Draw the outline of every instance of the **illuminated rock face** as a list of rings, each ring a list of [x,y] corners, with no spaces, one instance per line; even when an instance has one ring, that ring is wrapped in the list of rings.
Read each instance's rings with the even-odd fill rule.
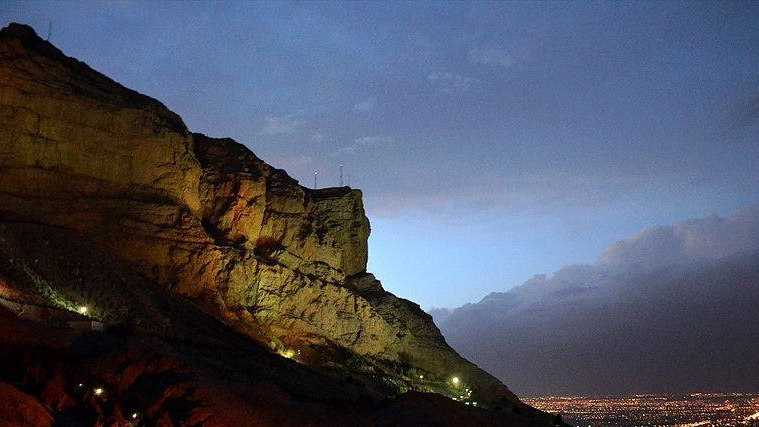
[[[216,139],[188,132],[180,118],[156,101],[128,89],[63,54],[24,26],[12,25],[0,31],[0,221],[22,221],[57,226],[83,233],[157,282],[189,298],[215,317],[273,348],[301,348],[311,353],[314,366],[330,365],[330,351],[340,349],[384,364],[404,364],[405,374],[386,372],[400,388],[438,388],[452,374],[478,389],[484,398],[520,404],[504,385],[450,350],[429,316],[415,304],[388,294],[366,269],[369,225],[363,209],[361,191],[347,188],[307,190],[282,171],[269,166],[243,146],[229,139]],[[424,386],[415,383],[418,375],[426,375]]]

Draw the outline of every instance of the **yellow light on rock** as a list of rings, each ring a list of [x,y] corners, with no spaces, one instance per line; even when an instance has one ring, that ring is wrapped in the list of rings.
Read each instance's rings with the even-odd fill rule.
[[[88,307],[83,305],[78,308],[78,312],[83,315],[86,315],[88,311]]]
[[[104,390],[103,389],[98,387],[99,388],[95,388],[93,391],[96,396],[99,396],[103,394],[104,392]]]
[[[452,377],[451,381],[454,386],[458,386],[460,382],[460,379],[457,377]]]
[[[132,419],[137,419],[138,415],[136,412],[134,413],[132,413],[131,416]]]

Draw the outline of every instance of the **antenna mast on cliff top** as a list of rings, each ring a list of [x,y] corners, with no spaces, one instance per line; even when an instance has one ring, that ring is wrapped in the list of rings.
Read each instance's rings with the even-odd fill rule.
[[[51,36],[52,22],[53,21],[49,21],[49,25],[48,30],[46,41],[49,41]]]
[[[314,189],[318,188],[317,187],[317,181],[318,171],[314,171]]]
[[[340,164],[339,167],[339,178],[340,178],[339,182],[339,186],[342,187],[344,186],[343,177],[343,164]]]

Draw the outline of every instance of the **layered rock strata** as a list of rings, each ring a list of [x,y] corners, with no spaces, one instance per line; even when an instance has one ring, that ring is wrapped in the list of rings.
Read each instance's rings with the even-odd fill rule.
[[[0,32],[0,221],[8,223],[32,223],[79,232],[173,293],[184,296],[206,312],[276,351],[301,350],[300,362],[318,369],[341,369],[360,359],[358,370],[384,379],[390,394],[412,389],[456,394],[450,380],[454,375],[476,392],[479,401],[503,407],[524,408],[521,403],[502,383],[462,358],[447,345],[430,318],[417,305],[384,291],[379,281],[366,271],[369,224],[363,209],[361,191],[352,188],[306,189],[284,172],[265,163],[244,146],[230,139],[217,139],[189,132],[180,118],[157,101],[126,88],[62,53],[25,26],[12,24]],[[112,318],[114,313],[94,311],[92,317]]]

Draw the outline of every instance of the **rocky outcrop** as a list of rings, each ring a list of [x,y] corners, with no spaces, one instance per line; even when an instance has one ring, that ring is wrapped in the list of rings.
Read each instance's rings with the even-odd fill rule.
[[[189,133],[180,118],[155,100],[128,89],[62,53],[25,26],[13,24],[0,31],[0,222],[37,224],[69,230],[91,239],[156,283],[188,299],[219,320],[271,348],[283,352],[299,350],[301,362],[319,370],[352,369],[358,374],[381,379],[389,395],[411,389],[440,392],[451,396],[462,392],[448,380],[457,375],[480,401],[507,408],[524,408],[503,384],[457,355],[446,343],[429,317],[415,304],[388,294],[366,268],[369,225],[363,209],[361,191],[345,187],[314,190],[302,187],[283,171],[271,167],[236,141]],[[137,308],[118,315],[106,309],[91,314],[104,318],[134,316]]]

